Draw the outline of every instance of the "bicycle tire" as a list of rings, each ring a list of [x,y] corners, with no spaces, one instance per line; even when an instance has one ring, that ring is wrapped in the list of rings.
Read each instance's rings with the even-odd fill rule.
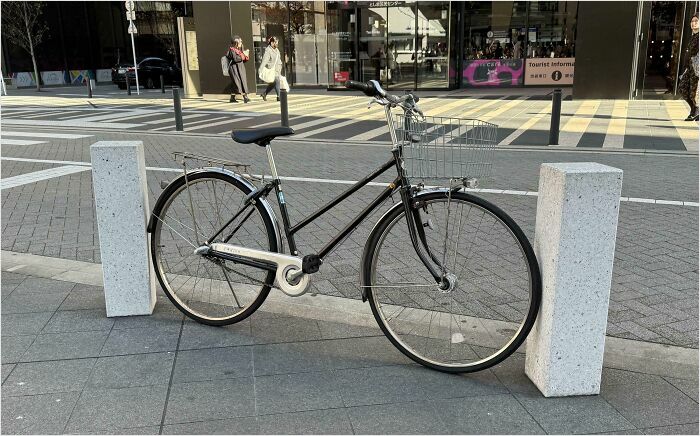
[[[242,310],[230,316],[216,317],[205,316],[190,307],[177,294],[172,288],[170,281],[164,270],[166,266],[161,260],[159,249],[162,249],[161,238],[161,233],[165,227],[163,219],[159,218],[167,214],[168,208],[180,194],[187,195],[186,183],[191,185],[212,180],[216,180],[230,185],[241,192],[244,198],[254,189],[248,184],[227,172],[201,170],[188,173],[187,177],[181,176],[170,183],[163,192],[154,207],[152,219],[154,223],[151,239],[151,248],[152,260],[156,276],[160,285],[171,302],[187,316],[200,323],[215,326],[222,326],[242,321],[258,309],[267,297],[274,281],[274,272],[268,271],[259,290],[253,300]],[[266,247],[269,251],[278,252],[278,239],[274,223],[274,218],[266,208],[262,200],[255,203],[254,207],[265,228]],[[231,287],[231,292],[235,295],[235,291]],[[197,280],[194,285],[196,288]]]
[[[522,345],[535,322],[541,299],[541,280],[539,268],[534,252],[526,236],[512,218],[499,208],[486,200],[463,192],[454,192],[450,194],[445,190],[420,193],[416,198],[416,203],[423,204],[450,199],[454,202],[472,205],[484,211],[506,227],[512,234],[524,256],[523,263],[527,263],[529,286],[529,299],[527,311],[520,327],[510,341],[495,353],[469,364],[457,365],[438,361],[424,356],[412,349],[392,327],[382,311],[382,303],[379,299],[380,286],[376,285],[378,253],[392,227],[399,223],[405,215],[404,206],[400,204],[389,210],[377,223],[368,238],[363,255],[361,276],[364,293],[369,301],[374,316],[382,331],[397,349],[417,363],[439,371],[451,373],[462,373],[479,371],[500,363],[514,352]],[[450,329],[452,325],[452,319],[448,317]],[[399,316],[405,310],[395,312]],[[430,326],[426,336],[430,338]],[[419,265],[426,271],[425,265]],[[427,337],[424,342],[429,343]],[[431,314],[431,324],[433,319]]]

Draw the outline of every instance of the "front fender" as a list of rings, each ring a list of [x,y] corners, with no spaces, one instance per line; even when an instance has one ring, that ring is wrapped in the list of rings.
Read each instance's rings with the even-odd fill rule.
[[[366,259],[368,260],[370,255],[369,251],[370,242],[380,235],[378,235],[382,223],[396,213],[397,209],[401,209],[404,207],[403,202],[398,202],[383,214],[373,227],[366,241],[361,259],[360,272],[360,280],[362,296],[362,300],[364,303],[367,299],[367,286],[364,279],[365,273]],[[439,192],[448,192],[447,189],[440,188],[436,189],[427,189],[419,192],[411,199],[414,201],[419,200],[423,197]]]

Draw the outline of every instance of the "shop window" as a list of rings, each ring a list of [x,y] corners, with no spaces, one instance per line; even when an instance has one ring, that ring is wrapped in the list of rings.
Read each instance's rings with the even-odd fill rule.
[[[527,61],[525,67],[525,85],[572,85],[574,80],[576,19],[578,6],[577,2],[540,2],[529,3]]]
[[[523,85],[524,61],[526,49],[526,42],[527,2],[523,1],[514,2],[469,2],[465,3],[464,26],[462,82],[465,86],[489,86],[493,87]]]

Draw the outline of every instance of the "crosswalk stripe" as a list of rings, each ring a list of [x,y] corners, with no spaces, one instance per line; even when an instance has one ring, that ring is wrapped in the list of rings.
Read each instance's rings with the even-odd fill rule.
[[[97,121],[104,121],[108,120],[121,121],[126,117],[137,115],[143,116],[150,115],[153,111],[145,110],[134,110],[124,113],[113,113],[91,116],[86,117],[82,118],[82,121],[92,122]],[[62,119],[68,119],[67,117]]]
[[[441,105],[434,109],[430,109],[424,110],[424,114],[432,116],[438,116],[449,113],[454,109],[461,106],[466,106],[472,103],[478,99],[471,98],[459,99],[459,98],[454,101],[446,104]],[[419,106],[421,106],[421,102],[419,100]]]
[[[96,122],[84,122],[77,120],[60,121],[52,120],[33,120],[11,119],[2,120],[3,125],[40,126],[53,127],[57,126],[66,127],[94,128],[117,129],[127,129],[140,126],[143,124],[118,123]]]
[[[251,119],[246,117],[240,118],[234,118],[226,117],[227,119],[221,121],[209,123],[208,124],[198,125],[194,127],[185,127],[185,131],[199,130],[200,129],[226,124],[232,124],[236,122]]]
[[[607,128],[603,144],[603,148],[623,148],[626,127],[627,113],[629,105],[629,101],[624,101],[616,100],[614,103],[609,124]]]
[[[518,106],[527,100],[528,96],[522,96],[518,98],[509,101],[496,110],[490,111],[486,115],[479,116],[479,120],[484,121],[490,121],[494,119],[504,113]]]
[[[559,141],[559,145],[566,146],[577,146],[581,138],[588,128],[601,103],[601,100],[587,100],[580,104],[573,116],[571,117],[560,131]]]
[[[19,140],[2,138],[1,140],[0,138],[0,145],[34,145],[47,143],[44,141],[20,140]]]
[[[0,180],[0,189],[7,189],[54,178],[84,171],[90,170],[90,167],[84,166],[75,166],[69,165],[67,166],[56,167],[11,177],[5,178]]]
[[[0,134],[4,137],[8,136],[13,137],[24,137],[41,138],[64,139],[78,139],[91,137],[95,135],[68,134],[55,133],[31,132],[8,131],[4,131]]]
[[[457,117],[464,118],[468,116],[468,115],[472,115],[485,109],[502,102],[505,98],[505,95],[497,99],[491,100],[485,103],[479,104],[474,108],[467,110],[464,112],[456,114]],[[477,103],[479,102],[477,99]]]
[[[543,118],[550,113],[550,107],[544,107],[534,116],[530,118],[513,132],[501,141],[498,145],[509,145],[517,138],[536,124]]]
[[[174,116],[167,116],[166,118],[148,121],[142,122],[147,125],[155,125],[169,123],[174,123]],[[209,115],[207,114],[191,114],[187,115],[183,115],[182,118],[183,120],[188,119],[199,118]]]

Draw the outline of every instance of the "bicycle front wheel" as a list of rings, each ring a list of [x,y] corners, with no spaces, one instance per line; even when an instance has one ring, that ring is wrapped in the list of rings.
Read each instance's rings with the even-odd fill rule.
[[[448,277],[451,285],[444,290],[440,287],[416,253],[411,242],[404,207],[396,208],[383,217],[371,234],[364,252],[362,279],[373,313],[384,333],[399,350],[418,363],[444,372],[470,372],[482,370],[499,363],[521,346],[534,323],[541,297],[541,281],[536,257],[524,233],[506,213],[487,201],[462,192],[435,191],[418,197],[412,212],[422,244],[428,249],[431,260],[444,277]]]
[[[175,306],[192,319],[208,325],[225,325],[241,321],[254,312],[267,297],[274,279],[273,272],[239,264],[224,260],[195,254],[195,249],[223,228],[219,235],[209,242],[224,242],[245,247],[276,252],[278,248],[273,219],[263,205],[263,200],[245,206],[245,199],[252,189],[249,185],[229,174],[217,171],[200,171],[176,179],[166,188],[152,212],[155,224],[151,239],[152,258],[156,275],[164,291]]]

